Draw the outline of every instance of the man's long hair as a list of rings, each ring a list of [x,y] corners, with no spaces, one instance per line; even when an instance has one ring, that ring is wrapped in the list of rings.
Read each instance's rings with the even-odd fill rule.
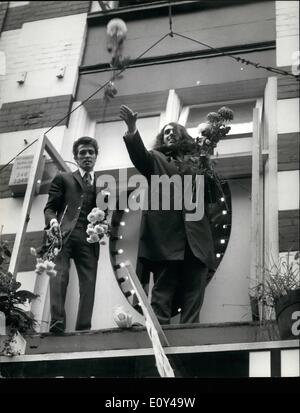
[[[193,138],[189,135],[185,127],[175,122],[170,122],[163,127],[159,133],[156,138],[156,142],[153,148],[154,149],[163,153],[181,153],[183,154],[192,152],[195,146],[195,142]],[[172,126],[179,137],[178,142],[169,146],[164,143],[164,131],[167,126]]]

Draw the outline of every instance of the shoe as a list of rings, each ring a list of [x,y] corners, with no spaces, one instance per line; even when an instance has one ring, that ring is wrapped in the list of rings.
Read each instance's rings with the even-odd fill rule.
[[[64,334],[65,330],[64,323],[62,320],[53,320],[50,326],[50,330],[49,330],[51,333],[59,335],[60,334]]]

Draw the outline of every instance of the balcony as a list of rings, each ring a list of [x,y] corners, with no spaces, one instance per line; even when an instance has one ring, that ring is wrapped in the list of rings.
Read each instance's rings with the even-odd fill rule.
[[[175,372],[176,377],[210,378],[215,377],[225,378],[258,377],[275,377],[295,375],[297,368],[297,351],[299,361],[299,340],[279,340],[277,329],[273,323],[263,327],[256,323],[225,323],[208,325],[202,324],[164,326],[163,330],[171,346],[165,348],[165,352]],[[45,333],[30,336],[26,336],[27,344],[25,355],[10,357],[0,356],[1,374],[5,377],[21,378],[26,377],[41,377],[46,378],[61,377],[72,378],[76,377],[123,378],[159,377],[155,364],[152,346],[145,328],[141,326],[135,326],[130,329],[123,330],[119,328],[77,333],[68,333],[62,336],[55,336]]]

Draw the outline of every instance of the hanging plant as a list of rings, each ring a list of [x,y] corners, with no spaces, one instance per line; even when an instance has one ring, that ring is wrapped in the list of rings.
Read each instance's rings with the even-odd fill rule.
[[[107,50],[111,55],[110,65],[112,69],[112,76],[110,81],[104,89],[104,98],[105,106],[109,103],[109,101],[115,97],[118,91],[115,85],[114,81],[122,79],[123,76],[119,72],[124,70],[128,66],[130,62],[130,57],[123,57],[124,42],[126,38],[127,31],[127,27],[125,22],[118,18],[114,19],[110,20],[107,26]],[[105,108],[104,109],[104,116],[105,114]]]
[[[114,84],[114,82],[110,81],[107,85],[104,90],[104,100],[105,102],[109,102],[111,98],[114,98],[117,93],[117,90]]]

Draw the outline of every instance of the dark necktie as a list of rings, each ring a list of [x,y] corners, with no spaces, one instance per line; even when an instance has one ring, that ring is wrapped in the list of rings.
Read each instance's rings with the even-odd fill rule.
[[[91,177],[90,173],[88,172],[85,173],[83,178],[85,183],[88,186],[86,187],[90,187],[92,186]]]

